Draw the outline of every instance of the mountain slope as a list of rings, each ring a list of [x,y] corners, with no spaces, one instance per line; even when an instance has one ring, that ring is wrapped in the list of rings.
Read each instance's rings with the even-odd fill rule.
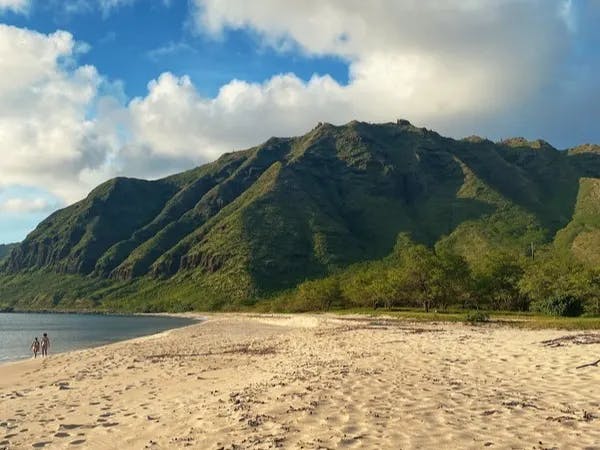
[[[568,241],[573,249],[598,244],[597,237],[588,234],[600,216],[596,195],[585,194],[600,175],[600,154],[595,146],[584,146],[561,152],[543,141],[508,140],[497,143],[475,137],[456,141],[403,121],[384,124],[353,122],[343,126],[321,124],[302,137],[272,139],[253,149],[224,155],[213,163],[156,182],[119,178],[100,185],[85,199],[48,217],[14,250],[1,267],[5,276],[18,277],[25,273],[71,274],[93,280],[106,280],[120,289],[185,285],[189,296],[196,289],[223,299],[246,299],[293,286],[302,280],[321,276],[358,261],[380,258],[390,252],[399,232],[409,232],[416,240],[431,246],[442,238],[469,258],[493,246],[511,247],[525,251],[531,243],[551,242],[558,233],[559,241]]]
[[[18,245],[19,244],[14,243],[12,244],[0,244],[0,261],[1,261],[8,257],[9,254],[12,249]]]

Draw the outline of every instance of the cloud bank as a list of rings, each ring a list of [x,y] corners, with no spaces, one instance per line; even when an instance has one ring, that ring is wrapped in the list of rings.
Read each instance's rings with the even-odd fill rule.
[[[0,0],[0,14],[4,10],[9,10],[14,12],[21,13],[26,12],[29,6],[29,0]]]
[[[570,2],[530,0],[373,0],[307,0],[292,2],[269,0],[242,1],[193,0],[192,13],[197,32],[209,39],[219,39],[229,30],[247,30],[259,36],[263,44],[285,53],[301,52],[309,56],[331,55],[348,62],[349,82],[343,85],[327,75],[315,75],[306,82],[292,73],[276,74],[258,84],[235,79],[221,87],[215,98],[206,98],[188,76],[176,76],[167,71],[148,83],[147,95],[122,102],[118,84],[106,80],[93,66],[79,65],[76,58],[84,49],[69,32],[59,31],[48,35],[0,24],[0,145],[2,150],[0,187],[18,185],[42,188],[68,203],[80,198],[95,184],[114,175],[157,177],[214,159],[222,153],[255,145],[273,135],[298,135],[321,121],[344,123],[351,120],[388,121],[401,117],[459,138],[475,132],[497,138],[506,133],[558,139],[557,129],[572,129],[574,138],[590,136],[600,115],[600,86],[595,75],[600,67],[597,61],[581,60],[572,65],[573,42],[582,31]],[[21,8],[25,1],[0,0],[0,8]],[[107,12],[129,0],[103,0]]]
[[[25,213],[50,212],[56,205],[43,198],[36,198],[30,199],[17,197],[13,197],[2,201],[0,201],[0,213]]]
[[[93,66],[77,66],[74,61],[78,48],[70,33],[59,31],[48,35],[0,24],[0,123],[0,145],[4,154],[0,161],[0,186],[20,185],[41,187],[68,201],[72,201],[80,196],[86,176],[103,168],[111,145],[110,136],[99,135],[99,123],[87,117],[90,110],[100,99],[97,92],[103,80]]]

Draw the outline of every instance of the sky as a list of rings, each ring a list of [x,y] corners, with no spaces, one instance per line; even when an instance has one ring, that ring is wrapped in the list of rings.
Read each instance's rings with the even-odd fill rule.
[[[402,118],[455,138],[476,134],[495,140],[513,136],[544,139],[561,149],[600,140],[600,0],[50,0],[0,0],[0,243],[21,241],[49,213],[83,198],[96,185],[115,176],[157,178],[214,160],[222,153],[254,146],[273,136],[303,135],[318,122],[341,124],[354,120],[387,122]]]

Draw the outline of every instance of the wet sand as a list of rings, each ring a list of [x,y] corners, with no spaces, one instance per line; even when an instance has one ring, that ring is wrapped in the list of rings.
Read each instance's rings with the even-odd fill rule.
[[[600,449],[600,366],[576,367],[600,358],[600,332],[579,340],[544,341],[583,333],[552,330],[534,331],[495,326],[472,326],[460,324],[417,324],[404,321],[321,315],[228,315],[209,315],[206,322],[144,338],[39,359],[0,366],[0,449],[52,448],[121,449],[244,449],[431,448]]]

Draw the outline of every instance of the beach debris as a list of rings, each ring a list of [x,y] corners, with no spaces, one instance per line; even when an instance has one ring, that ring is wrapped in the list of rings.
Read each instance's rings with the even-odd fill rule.
[[[534,404],[529,402],[512,400],[513,401],[506,401],[502,403],[503,405],[508,407],[510,408],[519,407],[524,408],[528,408],[541,409]]]
[[[594,420],[598,418],[597,416],[590,412],[584,410],[583,415],[583,421],[589,422]]]
[[[240,445],[233,443],[227,446],[221,446],[216,449],[218,450],[243,450],[243,448],[245,448]]]
[[[275,345],[267,346],[263,345],[259,343],[250,342],[232,346],[221,353],[226,354],[247,354],[261,356],[269,354],[273,354],[277,353]]]
[[[194,438],[190,436],[186,436],[188,437],[175,437],[170,439],[171,443],[177,443],[182,444],[187,447],[187,446],[191,446],[193,441],[194,441]]]
[[[337,321],[344,322],[352,325],[342,325],[331,329],[319,330],[315,332],[315,336],[336,335],[342,332],[351,332],[363,330],[391,330],[403,332],[410,334],[437,333],[445,331],[443,329],[431,327],[426,327],[408,325],[403,321],[395,319],[376,319],[354,318],[338,318]]]
[[[253,427],[257,427],[262,424],[265,418],[267,418],[267,416],[263,415],[255,415],[257,416],[248,419],[247,422],[248,426]]]
[[[560,423],[568,421],[572,421],[576,420],[576,418],[572,416],[569,416],[564,415],[560,416],[549,416],[545,419],[548,421],[551,421]]]
[[[597,367],[600,363],[600,359],[593,362],[581,365],[576,367],[576,369],[579,369],[587,367],[595,366]]]
[[[560,347],[569,344],[577,345],[581,345],[600,344],[600,333],[579,333],[581,334],[567,335],[558,338],[547,340],[541,342],[542,345],[550,347]]]
[[[232,354],[245,354],[253,356],[260,356],[276,354],[277,353],[277,349],[275,345],[265,345],[250,342],[234,345],[217,352],[210,350],[204,353],[189,353],[185,354],[181,353],[167,353],[155,354],[146,356],[146,359],[149,359],[151,363],[158,363],[166,359],[181,359],[223,355]]]

